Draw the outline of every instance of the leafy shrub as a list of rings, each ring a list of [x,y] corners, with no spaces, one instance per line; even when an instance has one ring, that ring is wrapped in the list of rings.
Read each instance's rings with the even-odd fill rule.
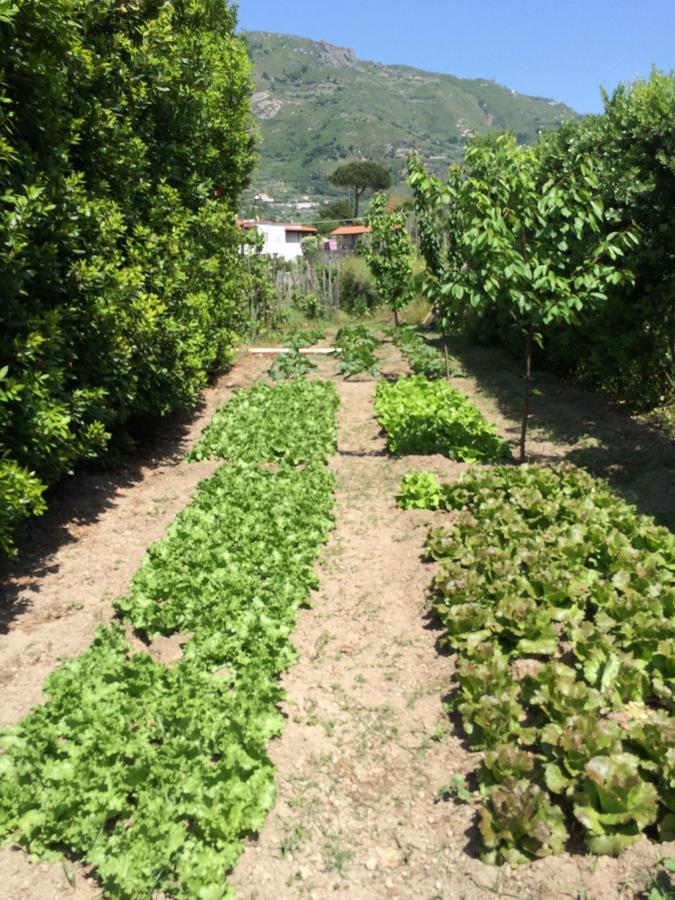
[[[654,823],[663,841],[675,834],[675,552],[674,535],[614,496],[604,483],[571,466],[548,468],[502,467],[466,476],[454,485],[442,485],[428,472],[406,476],[399,495],[399,505],[418,508],[428,497],[429,507],[455,511],[454,525],[430,532],[427,543],[429,554],[441,567],[432,584],[434,610],[446,630],[445,643],[459,654],[454,701],[471,745],[489,750],[478,777],[481,790],[481,825],[488,861],[521,862],[545,852],[560,852],[565,839],[564,821],[581,823],[591,852],[618,854]],[[541,807],[549,830],[536,830],[541,846],[531,842],[530,825],[523,811],[535,821]],[[536,789],[531,796],[520,794],[524,768]]]
[[[18,523],[27,516],[41,513],[46,508],[42,497],[45,487],[33,473],[18,466],[12,459],[0,459],[0,557],[12,555],[14,547],[11,537]]]
[[[371,311],[378,305],[379,299],[374,286],[372,274],[366,262],[362,257],[355,256],[347,259],[342,265],[340,275],[340,306],[347,312],[363,315]]]
[[[121,5],[113,0],[90,4],[67,0],[37,0],[30,3],[2,4],[0,27],[0,457],[19,471],[34,472],[41,485],[51,485],[81,461],[102,455],[112,436],[191,404],[211,374],[230,363],[233,342],[245,319],[239,292],[247,277],[239,258],[241,237],[234,220],[238,197],[252,169],[249,66],[244,41],[235,35],[236,18],[233,6],[215,0]],[[11,547],[11,530],[20,515],[41,510],[30,498],[38,483],[24,481],[27,490],[20,509],[2,517],[0,546]]]
[[[444,382],[427,380],[423,375],[400,378],[395,384],[381,382],[376,389],[375,402],[376,414],[387,435],[387,446],[392,453],[405,454],[440,454],[466,462],[510,458],[510,451],[507,443],[498,436],[495,428],[489,424],[465,396]]]
[[[335,387],[332,383],[294,379],[274,386],[260,383],[251,388],[235,391],[229,403],[216,413],[188,457],[193,461],[214,458],[258,463],[284,461],[297,464],[313,459],[325,459],[334,452],[336,445],[335,411],[339,403]]]

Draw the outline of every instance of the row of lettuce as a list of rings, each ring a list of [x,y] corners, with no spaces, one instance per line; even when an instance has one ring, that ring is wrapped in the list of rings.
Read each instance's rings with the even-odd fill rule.
[[[0,3],[0,410],[0,558],[12,552],[14,531],[22,519],[45,508],[45,490],[84,460],[118,456],[130,439],[172,411],[192,405],[210,376],[230,363],[236,332],[241,332],[256,267],[240,260],[241,233],[234,224],[238,200],[254,165],[248,56],[244,40],[236,34],[236,8],[229,0],[124,4],[111,0],[91,4],[73,0]]]
[[[432,609],[444,631],[443,644],[458,657],[449,709],[457,716],[468,747],[481,753],[480,767],[467,778],[456,772],[446,792],[477,808],[484,860],[493,863],[522,864],[575,847],[582,839],[591,853],[618,855],[645,833],[654,840],[675,841],[675,537],[614,495],[605,483],[569,464],[555,467],[499,465],[471,471],[454,484],[442,484],[428,471],[406,475],[396,501],[402,508],[451,511],[450,523],[429,531],[426,554],[438,567],[431,586]],[[464,462],[497,462],[509,459],[509,448],[464,396],[444,383],[417,375],[377,385],[375,406],[392,452],[402,454],[440,454]]]
[[[324,462],[335,451],[337,395],[333,384],[298,379],[273,387],[263,384],[236,393],[231,403],[218,413],[192,454],[194,459],[227,459],[209,479],[201,483],[191,504],[176,518],[163,540],[149,549],[126,597],[115,602],[119,621],[99,629],[91,649],[54,672],[45,683],[46,701],[19,725],[0,734],[0,835],[47,859],[64,855],[92,864],[107,896],[134,900],[155,895],[212,900],[234,896],[225,876],[240,854],[244,836],[259,830],[275,798],[273,767],[267,755],[267,742],[281,730],[279,674],[291,666],[296,654],[289,640],[299,608],[317,585],[313,563],[333,524],[333,477]],[[135,652],[138,637],[149,644],[159,636],[172,637],[182,645],[182,658],[170,667],[155,661],[151,652]]]
[[[402,507],[453,511],[452,524],[431,530],[427,542],[428,557],[439,565],[431,587],[434,611],[444,630],[444,643],[458,657],[451,708],[457,713],[470,748],[485,751],[471,791],[461,776],[451,783],[451,790],[478,807],[485,860],[517,864],[564,851],[582,835],[591,853],[618,855],[643,833],[666,842],[675,839],[675,541],[671,533],[614,496],[606,485],[576,467],[496,467],[467,475],[454,485],[441,485],[429,472],[406,475],[397,500]]]

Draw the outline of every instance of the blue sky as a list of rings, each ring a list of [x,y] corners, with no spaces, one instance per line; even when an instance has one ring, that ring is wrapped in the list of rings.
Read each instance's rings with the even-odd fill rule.
[[[460,76],[491,78],[521,93],[543,96],[563,101],[582,113],[601,111],[600,85],[611,91],[620,82],[649,74],[652,65],[668,71],[675,68],[675,0],[478,0],[331,0],[239,0],[240,25],[243,29],[273,31],[303,36],[353,48],[360,58],[393,64],[398,63]]]

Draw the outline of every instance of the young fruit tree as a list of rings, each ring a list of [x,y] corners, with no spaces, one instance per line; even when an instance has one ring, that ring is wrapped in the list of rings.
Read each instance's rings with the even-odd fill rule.
[[[522,334],[524,357],[524,392],[520,442],[520,461],[525,462],[530,401],[533,347],[542,343],[546,329],[555,323],[579,321],[589,305],[604,301],[606,287],[633,276],[618,265],[626,247],[637,244],[636,230],[629,228],[620,233],[609,231],[591,159],[581,154],[562,176],[553,179],[541,162],[537,148],[520,147],[510,134],[474,141],[468,148],[462,167],[453,167],[446,183],[427,175],[417,159],[410,159],[409,170],[419,222],[421,247],[428,266],[427,294],[433,295],[443,327],[449,328],[469,308],[502,307]]]
[[[370,243],[366,249],[365,256],[374,278],[376,290],[384,302],[393,310],[396,326],[399,325],[398,312],[411,300],[413,289],[412,275],[415,256],[415,251],[407,231],[407,221],[405,213],[401,211],[388,212],[386,208],[386,197],[379,193],[372,200],[363,219],[372,230]]]

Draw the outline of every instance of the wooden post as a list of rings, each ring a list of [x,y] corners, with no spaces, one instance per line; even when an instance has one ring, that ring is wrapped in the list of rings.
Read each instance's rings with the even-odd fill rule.
[[[445,360],[446,380],[450,382],[450,373],[449,360],[447,344],[444,340],[444,356]]]

